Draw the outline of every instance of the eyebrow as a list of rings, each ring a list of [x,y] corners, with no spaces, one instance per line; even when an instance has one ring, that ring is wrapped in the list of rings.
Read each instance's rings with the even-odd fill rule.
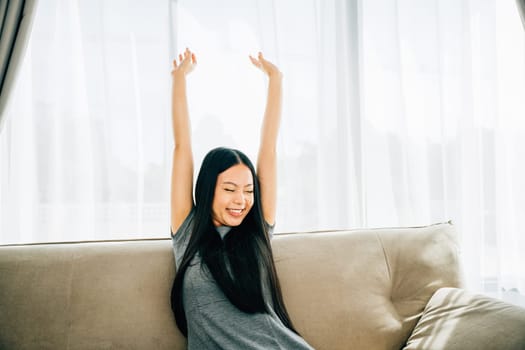
[[[226,185],[232,185],[236,187],[237,187],[239,186],[235,183],[230,181],[226,181],[221,184]],[[253,186],[253,184],[248,184],[243,187],[246,187]]]

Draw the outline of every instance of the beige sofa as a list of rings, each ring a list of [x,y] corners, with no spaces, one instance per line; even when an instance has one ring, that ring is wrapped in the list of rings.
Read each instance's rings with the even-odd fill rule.
[[[317,349],[335,350],[340,349],[525,349],[525,310],[499,301],[470,293],[463,289],[458,258],[458,247],[454,225],[446,223],[424,227],[295,233],[277,235],[272,243],[286,303],[294,323],[307,341]],[[169,304],[169,295],[174,273],[174,258],[170,239],[0,246],[0,349],[186,349],[185,340],[176,328]]]

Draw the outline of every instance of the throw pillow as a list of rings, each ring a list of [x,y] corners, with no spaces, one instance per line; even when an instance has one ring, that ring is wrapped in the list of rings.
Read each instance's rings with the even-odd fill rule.
[[[452,288],[440,288],[430,299],[403,350],[413,350],[417,349],[434,350],[442,349],[453,350],[479,350],[483,349],[512,350],[525,349],[525,309],[493,298],[468,292],[462,289]]]

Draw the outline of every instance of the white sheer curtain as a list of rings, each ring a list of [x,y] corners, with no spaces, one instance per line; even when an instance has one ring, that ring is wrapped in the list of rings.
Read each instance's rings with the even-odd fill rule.
[[[504,290],[506,299],[523,303],[524,299],[512,291],[517,288],[522,294],[525,289],[525,236],[519,220],[525,209],[525,167],[523,162],[525,146],[525,40],[514,1],[363,1],[361,10],[362,58],[362,108],[361,112],[366,203],[366,225],[412,224],[452,219],[461,235],[463,259],[468,284],[475,289],[498,295]]]
[[[254,160],[265,99],[265,79],[251,66],[247,56],[261,50],[281,68],[285,75],[284,110],[280,141],[278,231],[419,225],[452,220],[461,236],[462,256],[469,288],[521,303],[525,284],[525,238],[518,219],[525,210],[525,37],[514,1],[342,0],[262,1],[226,0],[219,3],[208,0],[157,2],[99,2],[79,1],[54,2],[35,18],[33,39],[11,110],[13,114],[0,138],[0,236],[3,243],[36,241],[165,236],[168,228],[170,139],[169,100],[170,57],[188,45],[198,54],[198,66],[189,79],[189,99],[197,166],[207,150],[219,144],[243,149]]]
[[[28,50],[8,112],[10,116],[0,139],[0,236],[3,243],[107,239],[145,236],[166,231],[169,172],[170,144],[169,133],[169,19],[167,2],[117,1],[46,0],[38,9]]]

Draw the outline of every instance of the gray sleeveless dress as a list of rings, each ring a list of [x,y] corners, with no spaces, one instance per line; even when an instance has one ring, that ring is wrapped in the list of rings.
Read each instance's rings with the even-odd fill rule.
[[[280,319],[273,311],[269,314],[248,314],[241,311],[232,304],[222,292],[209,272],[201,268],[201,260],[197,253],[186,271],[183,284],[183,301],[188,327],[188,350],[206,350],[210,349],[245,350],[251,349],[270,350],[274,349],[287,350],[296,350],[313,349],[306,341],[283,325]],[[191,234],[193,210],[172,238],[176,266],[179,267]],[[228,233],[229,227],[219,227],[217,232],[223,239]],[[269,294],[266,286],[264,296]]]

